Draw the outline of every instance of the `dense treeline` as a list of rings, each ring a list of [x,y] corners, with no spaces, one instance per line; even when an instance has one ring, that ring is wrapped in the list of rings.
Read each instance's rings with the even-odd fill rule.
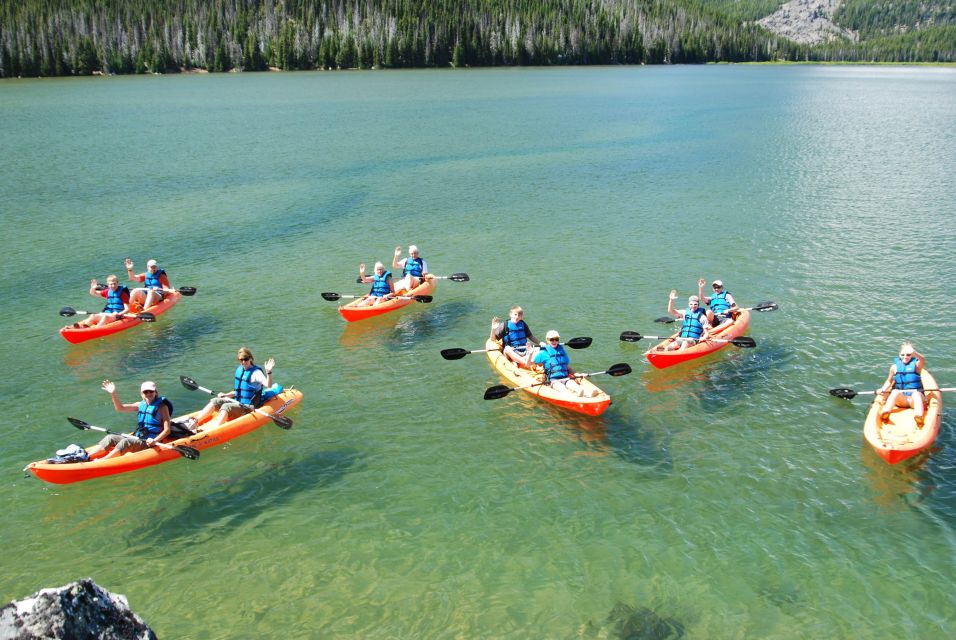
[[[948,30],[935,33],[930,51],[922,43],[885,41],[872,50],[853,45],[811,49],[774,35],[750,22],[762,12],[775,10],[779,0],[435,0],[4,0],[0,5],[0,76],[51,76],[99,73],[163,73],[197,69],[219,72],[235,70],[429,67],[518,65],[684,63],[830,59],[885,59],[952,60],[956,39]]]
[[[833,20],[839,25],[859,32],[862,38],[881,37],[956,24],[956,0],[947,0],[931,2],[926,0],[844,0],[834,13]]]

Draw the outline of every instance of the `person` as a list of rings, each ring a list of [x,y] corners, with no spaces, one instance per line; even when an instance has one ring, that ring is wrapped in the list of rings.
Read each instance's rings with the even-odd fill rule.
[[[508,321],[503,323],[497,316],[492,318],[490,339],[501,340],[504,356],[521,367],[530,368],[537,351],[533,345],[539,341],[533,336],[531,329],[523,319],[523,309],[519,306],[515,306],[510,309]]]
[[[170,285],[166,272],[158,267],[156,260],[152,259],[148,260],[146,264],[147,268],[146,272],[138,274],[133,273],[134,262],[129,258],[125,258],[125,265],[129,279],[139,282],[143,282],[145,286],[133,289],[131,296],[131,305],[139,305],[140,309],[144,310],[163,300],[166,292],[172,292],[173,290]]]
[[[427,263],[420,257],[417,245],[410,245],[408,249],[410,257],[399,260],[402,253],[402,246],[396,247],[393,259],[393,269],[403,268],[402,278],[394,284],[394,292],[409,291],[418,286],[424,281],[424,277],[428,272]]]
[[[121,403],[117,394],[115,384],[109,380],[104,380],[101,387],[110,394],[115,410],[121,412],[137,412],[137,427],[132,437],[122,434],[109,434],[89,451],[89,455],[93,457],[103,451],[109,451],[98,460],[105,460],[121,454],[127,451],[133,452],[148,448],[157,442],[161,442],[170,434],[173,405],[166,397],[160,396],[155,383],[147,380],[141,384],[140,391],[143,400],[137,403]]]
[[[576,375],[570,367],[570,359],[565,349],[560,343],[560,336],[558,331],[551,329],[546,334],[546,342],[540,343],[540,349],[533,358],[533,362],[543,366],[547,383],[553,388],[559,390],[563,388],[572,393],[583,397],[587,392],[586,388],[575,379]],[[591,393],[592,398],[601,392],[595,388]]]
[[[97,326],[120,319],[120,317],[129,312],[130,298],[130,291],[127,287],[119,285],[119,278],[115,275],[109,275],[107,279],[107,289],[98,290],[98,282],[95,278],[91,280],[89,293],[93,296],[106,298],[107,302],[101,313],[90,315],[85,321],[74,324],[74,328]]]
[[[901,345],[899,356],[890,367],[888,377],[878,392],[880,396],[886,396],[880,413],[880,419],[884,422],[888,421],[889,415],[895,406],[910,407],[914,408],[914,418],[918,426],[922,426],[924,417],[925,403],[921,374],[925,364],[925,358],[917,352],[911,342],[907,341]]]
[[[365,276],[365,271],[366,267],[364,263],[360,264],[359,269],[359,279],[365,283],[372,283],[372,288],[369,294],[358,301],[356,306],[370,306],[378,304],[383,301],[391,298],[395,290],[391,277],[392,273],[386,271],[382,262],[376,262],[374,268],[374,275],[370,276]]]
[[[698,295],[701,301],[708,304],[709,308],[707,312],[709,321],[715,330],[730,324],[734,322],[734,316],[737,310],[737,304],[732,294],[724,289],[723,284],[721,280],[713,280],[712,287],[714,291],[714,296],[704,296],[702,291],[706,281],[702,277],[698,282],[698,286],[699,290]]]
[[[676,290],[672,290],[669,295],[668,312],[682,322],[678,337],[667,344],[666,350],[680,350],[696,344],[709,338],[710,324],[706,312],[699,307],[699,296],[689,296],[688,301],[688,307],[683,310],[675,310],[673,305],[678,296]]]
[[[272,372],[275,366],[274,358],[269,358],[262,367],[255,365],[253,355],[247,347],[241,347],[237,353],[238,365],[234,374],[234,390],[226,393],[220,393],[202,408],[194,417],[199,426],[212,413],[218,410],[218,415],[207,425],[201,427],[206,430],[218,427],[225,422],[245,414],[262,405],[262,395],[265,389],[272,386]]]

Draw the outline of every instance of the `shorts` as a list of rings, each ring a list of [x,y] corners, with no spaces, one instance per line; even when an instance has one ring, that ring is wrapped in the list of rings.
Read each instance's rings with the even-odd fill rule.
[[[148,448],[144,441],[134,437],[120,434],[110,434],[101,439],[98,445],[105,449],[113,448],[117,451],[128,451],[133,452],[142,450]]]
[[[240,403],[233,398],[217,398],[212,399],[213,406],[221,410],[226,410],[228,419],[233,419],[242,415],[244,415],[252,410],[251,406]]]
[[[714,314],[714,324],[721,324],[728,320],[733,320],[733,316],[729,312],[724,314]]]

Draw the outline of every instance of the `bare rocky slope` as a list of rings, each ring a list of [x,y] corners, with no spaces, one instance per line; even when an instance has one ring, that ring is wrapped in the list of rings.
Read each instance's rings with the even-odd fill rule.
[[[816,44],[843,37],[855,42],[858,38],[858,33],[842,28],[832,22],[831,17],[840,4],[842,0],[791,0],[779,8],[776,12],[759,20],[758,23],[772,32],[802,44]]]

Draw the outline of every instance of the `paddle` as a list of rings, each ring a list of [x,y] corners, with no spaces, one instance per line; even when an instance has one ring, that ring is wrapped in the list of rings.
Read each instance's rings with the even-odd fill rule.
[[[320,294],[325,300],[332,301],[336,301],[340,299],[350,299],[365,298],[367,294],[365,295],[344,295],[333,292],[324,292]],[[393,295],[385,296],[388,299],[394,298],[413,299],[418,302],[423,303],[429,303],[433,301],[433,296],[429,295],[412,295],[414,296],[401,295],[397,296]]]
[[[450,280],[456,282],[467,282],[471,280],[467,273],[454,273],[449,276],[438,276],[430,274],[431,278],[436,279]],[[357,280],[357,283],[364,283],[360,276]]]
[[[252,411],[269,418],[273,420],[278,427],[288,430],[294,425],[293,421],[289,418],[284,416],[266,412],[256,408],[252,408]],[[188,389],[193,391],[198,390],[202,391],[212,396],[219,396],[216,392],[210,389],[201,386],[188,376],[180,376],[180,380],[183,386]]]
[[[197,288],[188,286],[183,286],[176,289],[179,293],[185,296],[192,296],[196,294]],[[96,288],[97,291],[101,291],[107,288],[107,285],[102,284],[98,284]]]
[[[752,307],[740,309],[738,310],[743,311],[770,312],[780,309],[777,303],[770,301],[766,301],[764,302],[760,302]],[[677,321],[678,319],[672,316],[664,316],[654,320],[654,322],[661,323],[672,323]]]
[[[488,388],[484,394],[484,399],[489,400],[498,399],[504,397],[513,391],[524,389],[547,384],[547,380],[537,383],[516,387],[509,387],[502,385],[498,385]],[[597,375],[606,374],[617,377],[629,374],[632,370],[628,364],[624,363],[618,363],[610,366],[607,370],[590,373],[576,374],[571,377],[578,378],[583,378]]]
[[[59,311],[59,315],[66,317],[71,317],[75,315],[91,315],[104,313],[107,315],[120,315],[124,317],[136,318],[137,319],[146,322],[153,322],[157,319],[154,314],[147,312],[143,312],[136,314],[127,313],[123,314],[110,314],[109,312],[76,310],[71,307],[64,307]]]
[[[718,342],[729,343],[742,348],[752,348],[756,347],[755,339],[745,336],[731,339],[725,339],[709,338],[700,342]],[[639,333],[631,331],[623,331],[620,336],[620,341],[633,342],[637,342],[644,338],[661,340],[666,339],[671,339],[671,336],[645,336]],[[678,340],[689,340],[693,338],[679,338],[672,338]]]
[[[441,351],[442,357],[447,360],[455,360],[460,359],[469,354],[476,353],[483,353],[491,351],[500,351],[501,348],[490,349],[468,350],[461,348],[449,348]],[[564,345],[574,349],[581,349],[589,347],[592,343],[592,338],[588,337],[576,337],[570,339],[567,343],[563,343]]]
[[[94,430],[103,432],[114,435],[121,435],[133,440],[145,443],[142,439],[129,434],[123,434],[104,428],[92,425],[82,420],[71,417],[66,418],[72,425],[81,430]],[[171,445],[159,442],[154,442],[153,446],[161,448],[175,451],[184,457],[191,460],[197,460],[200,455],[200,451],[191,447],[180,445]]]
[[[881,390],[871,391],[857,391],[847,388],[836,388],[828,390],[830,395],[848,400],[851,400],[858,395],[873,395],[880,394]],[[924,392],[947,392],[956,391],[956,387],[951,388],[923,389]],[[889,391],[886,392],[888,395]]]

